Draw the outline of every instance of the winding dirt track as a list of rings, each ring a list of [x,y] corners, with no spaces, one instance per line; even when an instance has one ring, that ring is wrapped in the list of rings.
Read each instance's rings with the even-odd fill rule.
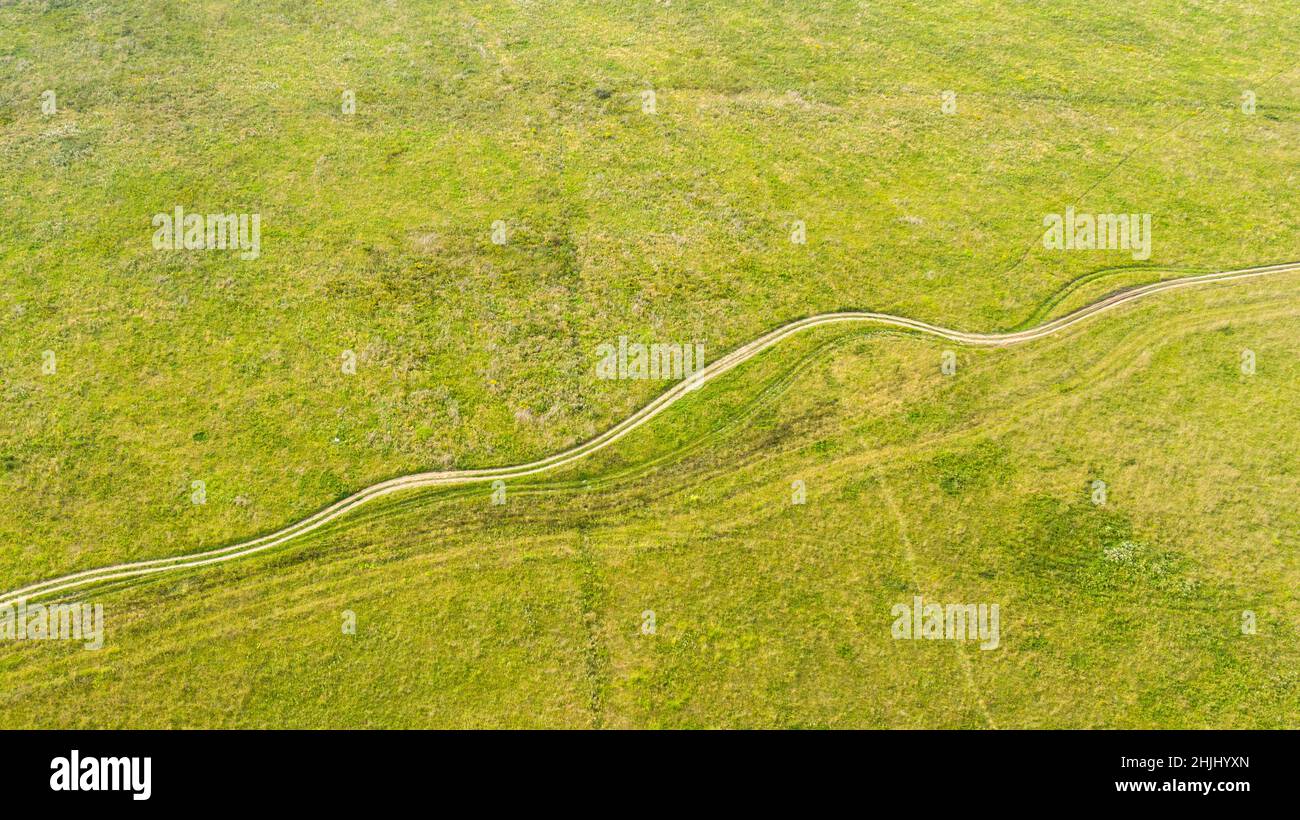
[[[904,317],[868,312],[844,312],[816,315],[784,325],[729,353],[674,386],[618,424],[593,439],[550,457],[521,465],[481,469],[419,473],[391,479],[366,488],[282,530],[247,541],[199,553],[108,566],[54,578],[3,594],[0,606],[35,596],[45,596],[97,583],[201,566],[232,560],[267,550],[314,530],[365,503],[393,492],[414,488],[519,478],[561,467],[603,449],[654,418],[685,395],[790,336],[813,327],[842,322],[865,322],[911,330],[976,347],[1008,347],[1056,334],[1084,320],[1126,304],[1169,290],[1291,272],[1300,272],[1300,262],[1295,262],[1165,280],[1117,293],[1031,329],[999,334],[970,333],[944,328]]]

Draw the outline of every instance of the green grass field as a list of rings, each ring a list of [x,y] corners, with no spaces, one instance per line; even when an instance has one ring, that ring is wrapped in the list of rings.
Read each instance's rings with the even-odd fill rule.
[[[0,590],[106,564],[194,552],[277,529],[377,480],[418,471],[521,463],[591,438],[659,394],[667,383],[596,379],[596,346],[618,338],[704,343],[710,361],[787,320],[838,309],[880,310],[975,332],[1029,327],[1126,286],[1182,274],[1299,260],[1300,8],[1289,2],[1095,4],[654,2],[622,3],[143,2],[0,4]],[[791,339],[711,384],[617,445],[567,470],[508,485],[503,507],[484,485],[393,495],[278,550],[221,566],[86,592],[106,608],[106,646],[0,641],[0,726],[1292,727],[1300,713],[1300,441],[1294,400],[1300,379],[1300,273],[1163,295],[1020,348],[981,351],[882,329],[822,329]],[[1001,647],[890,639],[890,607],[915,596],[1002,605]],[[261,256],[154,250],[152,216],[173,209],[262,214]],[[1042,217],[1065,210],[1152,213],[1153,255],[1043,248]],[[947,349],[959,354],[955,376],[939,371]],[[194,480],[206,482],[207,503],[190,503]]]

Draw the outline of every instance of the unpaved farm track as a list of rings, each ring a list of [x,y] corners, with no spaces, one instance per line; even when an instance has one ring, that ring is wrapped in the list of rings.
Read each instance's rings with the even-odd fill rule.
[[[547,458],[516,466],[421,473],[391,479],[366,488],[282,530],[247,541],[200,553],[107,566],[50,579],[4,594],[0,606],[35,596],[46,596],[94,584],[224,562],[268,550],[310,532],[368,502],[398,490],[519,478],[562,467],[607,447],[659,415],[685,395],[790,336],[813,327],[844,322],[862,322],[902,328],[976,347],[1008,347],[1056,334],[1084,320],[1132,302],[1170,290],[1300,271],[1300,261],[1164,280],[1111,295],[1061,317],[1026,330],[1005,333],[983,334],[952,330],[905,317],[869,312],[842,312],[817,315],[789,323],[754,340],[724,356],[680,382],[618,424],[593,439]]]

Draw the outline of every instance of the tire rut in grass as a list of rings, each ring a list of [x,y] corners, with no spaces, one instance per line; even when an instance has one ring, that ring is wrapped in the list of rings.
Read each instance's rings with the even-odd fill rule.
[[[610,676],[610,663],[608,647],[601,633],[601,628],[607,596],[607,589],[598,560],[591,547],[586,527],[579,528],[577,539],[578,607],[585,634],[582,650],[584,665],[584,674],[589,690],[588,710],[591,718],[591,728],[599,729],[604,727],[604,709],[606,693]]]

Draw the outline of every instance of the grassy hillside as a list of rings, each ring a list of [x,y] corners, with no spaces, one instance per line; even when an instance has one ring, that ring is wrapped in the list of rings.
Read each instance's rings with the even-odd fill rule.
[[[653,396],[661,384],[594,379],[596,345],[619,337],[704,343],[711,358],[790,318],[844,307],[887,310],[969,329],[1008,328],[1029,320],[1071,281],[1113,267],[1118,281],[1300,258],[1300,230],[1292,216],[1300,148],[1295,47],[1300,13],[1293,2],[1071,4],[690,2],[596,3],[144,2],[23,2],[0,5],[0,398],[0,587],[118,560],[173,554],[269,531],[372,481],[422,468],[513,463],[589,437]],[[1041,248],[1042,217],[1073,204],[1081,210],[1153,214],[1154,253],[1140,264],[1124,252],[1054,253]],[[151,217],[180,205],[192,211],[262,214],[262,255],[153,250]],[[190,504],[192,481],[206,482],[207,504]],[[343,351],[357,354],[357,374],[341,373]],[[491,224],[505,222],[508,243],[492,244]],[[789,241],[796,220],[806,223],[807,244]],[[1257,94],[1255,114],[1240,109],[1245,90]],[[956,92],[956,114],[940,108],[947,90]],[[42,374],[44,352],[56,355],[56,373]],[[44,91],[54,91],[55,112],[41,112]],[[355,94],[355,114],[342,111],[344,92]]]
[[[1294,435],[1294,385],[1299,382],[1297,274],[1169,295],[1095,320],[1059,337],[1005,350],[960,350],[956,375],[939,372],[943,342],[890,332],[830,328],[792,339],[706,387],[621,443],[561,476],[508,486],[505,506],[492,505],[488,487],[413,492],[375,504],[280,552],[92,595],[106,606],[108,641],[98,653],[65,644],[31,643],[0,646],[3,726],[487,726],[1290,727],[1300,712],[1299,543],[1300,439]],[[890,608],[919,594],[936,601],[1000,603],[1001,646],[986,652],[967,642],[893,640]],[[1239,370],[1243,349],[1257,353],[1253,376]],[[1241,634],[1245,609],[1256,614],[1258,634]],[[794,480],[806,485],[806,504],[791,504]],[[1096,480],[1109,484],[1105,504],[1093,503]],[[341,630],[346,611],[356,614],[356,635]],[[655,634],[641,632],[648,610],[655,614]]]

